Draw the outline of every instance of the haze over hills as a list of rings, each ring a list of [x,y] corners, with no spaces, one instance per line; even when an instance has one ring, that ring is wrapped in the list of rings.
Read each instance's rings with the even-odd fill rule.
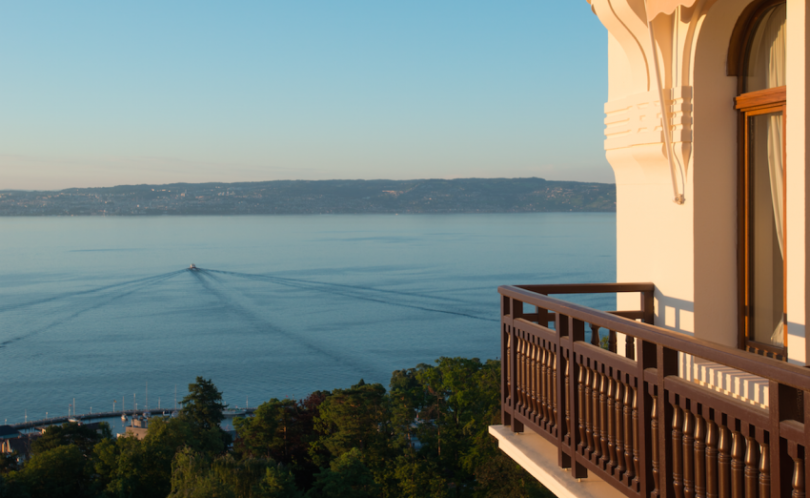
[[[488,179],[470,178],[449,180],[434,179],[418,180],[325,180],[317,181],[289,180],[241,183],[179,183],[163,185],[130,185],[100,188],[75,188],[58,191],[0,191],[0,216],[42,216],[221,215],[265,214],[454,213],[567,212],[615,212],[616,193],[614,184],[562,181],[550,181],[540,178]]]

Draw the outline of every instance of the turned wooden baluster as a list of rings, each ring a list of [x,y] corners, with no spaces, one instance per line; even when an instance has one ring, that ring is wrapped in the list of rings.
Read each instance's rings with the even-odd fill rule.
[[[506,355],[503,360],[505,365],[505,369],[507,380],[507,400],[510,396],[512,383],[511,372],[509,361],[511,357],[511,349],[512,347],[511,334],[506,334],[506,339],[507,343],[506,350]],[[514,405],[514,400],[511,400],[513,407]]]
[[[744,460],[745,448],[744,439],[739,432],[735,431],[732,434],[731,461],[731,494],[732,498],[742,498],[744,495]]]
[[[625,355],[628,359],[635,360],[635,344],[634,337],[627,335],[625,338]]]
[[[617,382],[612,378],[608,378],[607,405],[607,439],[609,456],[608,469],[610,471],[617,466],[616,447],[616,422],[614,401],[616,386]]]
[[[571,432],[570,405],[570,359],[565,361],[564,382],[564,397],[565,401],[564,405],[565,415],[565,419],[564,436],[568,436],[570,445],[571,439]]]
[[[745,494],[746,498],[757,498],[757,487],[759,474],[758,467],[758,443],[752,438],[745,438],[747,442],[745,456]]]
[[[679,498],[684,498],[683,487],[683,466],[682,449],[683,451],[682,437],[683,417],[681,408],[675,404],[673,412],[672,429],[672,452],[673,484],[676,496]]]
[[[548,367],[546,364],[546,355],[548,355],[548,351],[538,347],[539,352],[537,362],[538,379],[537,380],[537,396],[540,401],[539,412],[542,420],[548,420],[548,397],[546,391],[546,377],[548,374]]]
[[[623,413],[623,407],[624,385],[621,381],[615,383],[616,387],[614,394],[615,398],[614,406],[615,412],[614,416],[615,424],[615,440],[616,466],[614,474],[617,478],[621,479],[626,469],[624,452],[625,452],[624,432]]]
[[[579,436],[580,439],[577,448],[580,453],[587,445],[587,438],[585,426],[585,414],[587,411],[585,400],[585,387],[587,384],[587,375],[585,367],[579,364],[578,371],[577,385],[578,403],[577,413]]]
[[[706,446],[705,442],[706,438],[706,426],[703,417],[695,412],[694,453],[694,486],[695,498],[706,498],[706,479],[705,468]]]
[[[641,472],[639,464],[640,459],[639,446],[639,430],[638,397],[638,393],[635,388],[632,388],[633,393],[632,402],[632,422],[634,434],[633,435],[633,455],[634,467],[636,470],[635,476],[633,480],[633,485],[638,487],[639,475]]]
[[[600,343],[599,332],[600,327],[594,324],[590,324],[591,329],[592,331],[591,340],[591,344],[595,346],[600,347]]]
[[[615,331],[611,330],[609,330],[608,343],[609,349],[611,352],[616,353],[617,351],[617,335]]]
[[[658,396],[652,396],[651,423],[651,449],[652,453],[651,458],[652,472],[654,484],[654,494],[659,497],[660,493],[659,448],[659,439],[658,404]]]
[[[717,426],[713,420],[709,419],[707,425],[706,448],[706,498],[718,498],[717,484],[718,482],[717,469],[717,459],[718,453],[717,444],[718,430]]]
[[[557,354],[550,352],[549,367],[552,373],[550,377],[551,407],[552,405],[551,418],[552,426],[557,426],[558,422],[557,389]]]
[[[805,498],[805,486],[804,463],[804,459],[800,458],[794,458],[794,469],[791,482],[792,488],[791,498]]]
[[[682,443],[683,447],[683,456],[684,460],[683,467],[683,491],[685,498],[694,498],[694,464],[693,460],[694,456],[693,440],[694,430],[694,418],[690,410],[683,409],[684,420],[683,439]]]
[[[587,448],[588,452],[594,452],[593,426],[592,399],[591,391],[594,380],[595,372],[589,368],[587,370],[587,375],[585,387],[585,421],[587,444]]]
[[[763,442],[760,446],[759,486],[759,496],[762,498],[768,498],[770,494],[771,477],[769,445],[764,443]]]
[[[718,433],[719,438],[718,447],[718,496],[721,498],[727,498],[731,496],[731,488],[732,486],[730,477],[731,467],[731,435],[729,429],[724,426],[720,426]]]
[[[553,401],[550,390],[551,369],[549,367],[551,352],[544,349],[543,368],[544,373],[543,377],[542,386],[545,402],[545,419],[550,423],[551,423],[553,407]]]
[[[624,423],[625,445],[625,460],[627,467],[626,475],[628,484],[636,475],[636,468],[633,453],[635,434],[634,426],[632,417],[633,389],[631,386],[626,386],[624,400]]]
[[[524,379],[525,379],[524,374],[525,361],[524,354],[524,341],[516,338],[516,359],[517,367],[516,389],[518,396],[517,403],[524,406],[526,401],[525,399],[524,386],[525,388]]]
[[[602,382],[602,376],[598,371],[598,367],[592,370],[594,382],[592,386],[592,417],[593,423],[592,432],[594,445],[593,446],[592,461],[599,463],[598,462],[602,454],[601,433],[600,412],[601,414],[599,399]]]
[[[532,344],[528,341],[524,339],[524,391],[525,393],[528,411],[535,413],[537,413],[536,393],[533,392],[534,379],[533,368],[535,350]]]
[[[602,376],[602,380],[600,390],[600,423],[601,449],[602,454],[600,463],[604,468],[610,459],[610,451],[608,441],[608,415],[610,412],[608,408],[607,400],[609,396],[610,379],[607,370]]]

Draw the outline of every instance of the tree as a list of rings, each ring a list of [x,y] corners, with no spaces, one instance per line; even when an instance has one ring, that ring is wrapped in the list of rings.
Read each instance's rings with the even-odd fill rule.
[[[111,434],[109,426],[106,422],[101,422],[102,433],[100,434],[95,430],[74,422],[66,422],[59,426],[49,426],[42,436],[32,442],[31,449],[33,454],[41,453],[59,446],[74,445],[81,450],[83,455],[88,456],[92,453],[93,446],[104,438],[110,438]]]
[[[240,418],[233,421],[240,440],[240,448],[246,455],[270,457],[289,464],[292,438],[298,436],[299,429],[297,417],[298,407],[296,402],[288,399],[280,400],[273,398],[259,406],[251,418]]]
[[[224,449],[218,427],[202,433],[203,439],[200,439],[197,428],[190,419],[179,417],[170,419],[156,418],[151,419],[146,437],[141,441],[133,437],[123,437],[116,440],[104,440],[94,448],[94,458],[97,486],[106,496],[125,497],[133,496],[144,497],[165,497],[171,490],[172,462],[176,453],[185,446],[197,452],[221,453]]]
[[[355,447],[339,456],[331,462],[330,467],[317,474],[315,483],[312,489],[306,495],[311,498],[372,498],[380,495],[380,487],[375,481],[372,473],[363,462],[363,456],[361,450]]]
[[[383,464],[388,447],[389,429],[389,413],[387,408],[385,388],[379,384],[366,384],[362,380],[350,389],[336,389],[320,406],[319,416],[314,419],[314,428],[322,435],[311,446],[310,452],[316,464],[323,466],[325,462],[320,451],[325,449],[332,458],[336,458],[357,447],[369,464],[374,463]]]
[[[228,406],[222,402],[222,392],[218,391],[213,382],[202,377],[198,376],[195,383],[189,384],[189,393],[182,401],[181,415],[186,417],[193,421],[201,430],[206,430],[218,426],[224,419],[223,410]]]
[[[191,497],[274,498],[299,498],[300,494],[294,484],[294,479],[290,473],[279,466],[271,459],[256,459],[248,458],[237,461],[232,455],[223,455],[212,460],[204,454],[194,452],[187,448],[178,452],[173,463],[170,498]]]
[[[46,450],[34,455],[26,464],[22,470],[9,473],[7,477],[8,494],[12,496],[24,496],[58,498],[79,498],[92,496],[91,491],[91,482],[85,457],[78,445],[68,444]]]
[[[421,498],[425,497],[436,498],[444,498],[448,496],[448,485],[440,473],[440,469],[433,461],[416,458],[415,453],[397,457],[394,474],[399,488],[399,497],[404,498]]]

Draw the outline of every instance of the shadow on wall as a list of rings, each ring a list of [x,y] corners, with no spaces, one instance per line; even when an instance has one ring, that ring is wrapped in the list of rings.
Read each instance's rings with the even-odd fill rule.
[[[694,336],[694,302],[662,295],[656,288],[655,297],[655,324],[660,327]]]

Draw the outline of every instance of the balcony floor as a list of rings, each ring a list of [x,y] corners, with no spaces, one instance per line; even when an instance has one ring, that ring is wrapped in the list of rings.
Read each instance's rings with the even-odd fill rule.
[[[594,476],[584,479],[575,479],[569,470],[565,470],[559,467],[557,462],[558,448],[550,443],[546,439],[530,430],[522,433],[513,433],[509,427],[501,425],[489,426],[489,433],[498,440],[499,448],[559,498],[625,498],[625,495],[603,480]]]

